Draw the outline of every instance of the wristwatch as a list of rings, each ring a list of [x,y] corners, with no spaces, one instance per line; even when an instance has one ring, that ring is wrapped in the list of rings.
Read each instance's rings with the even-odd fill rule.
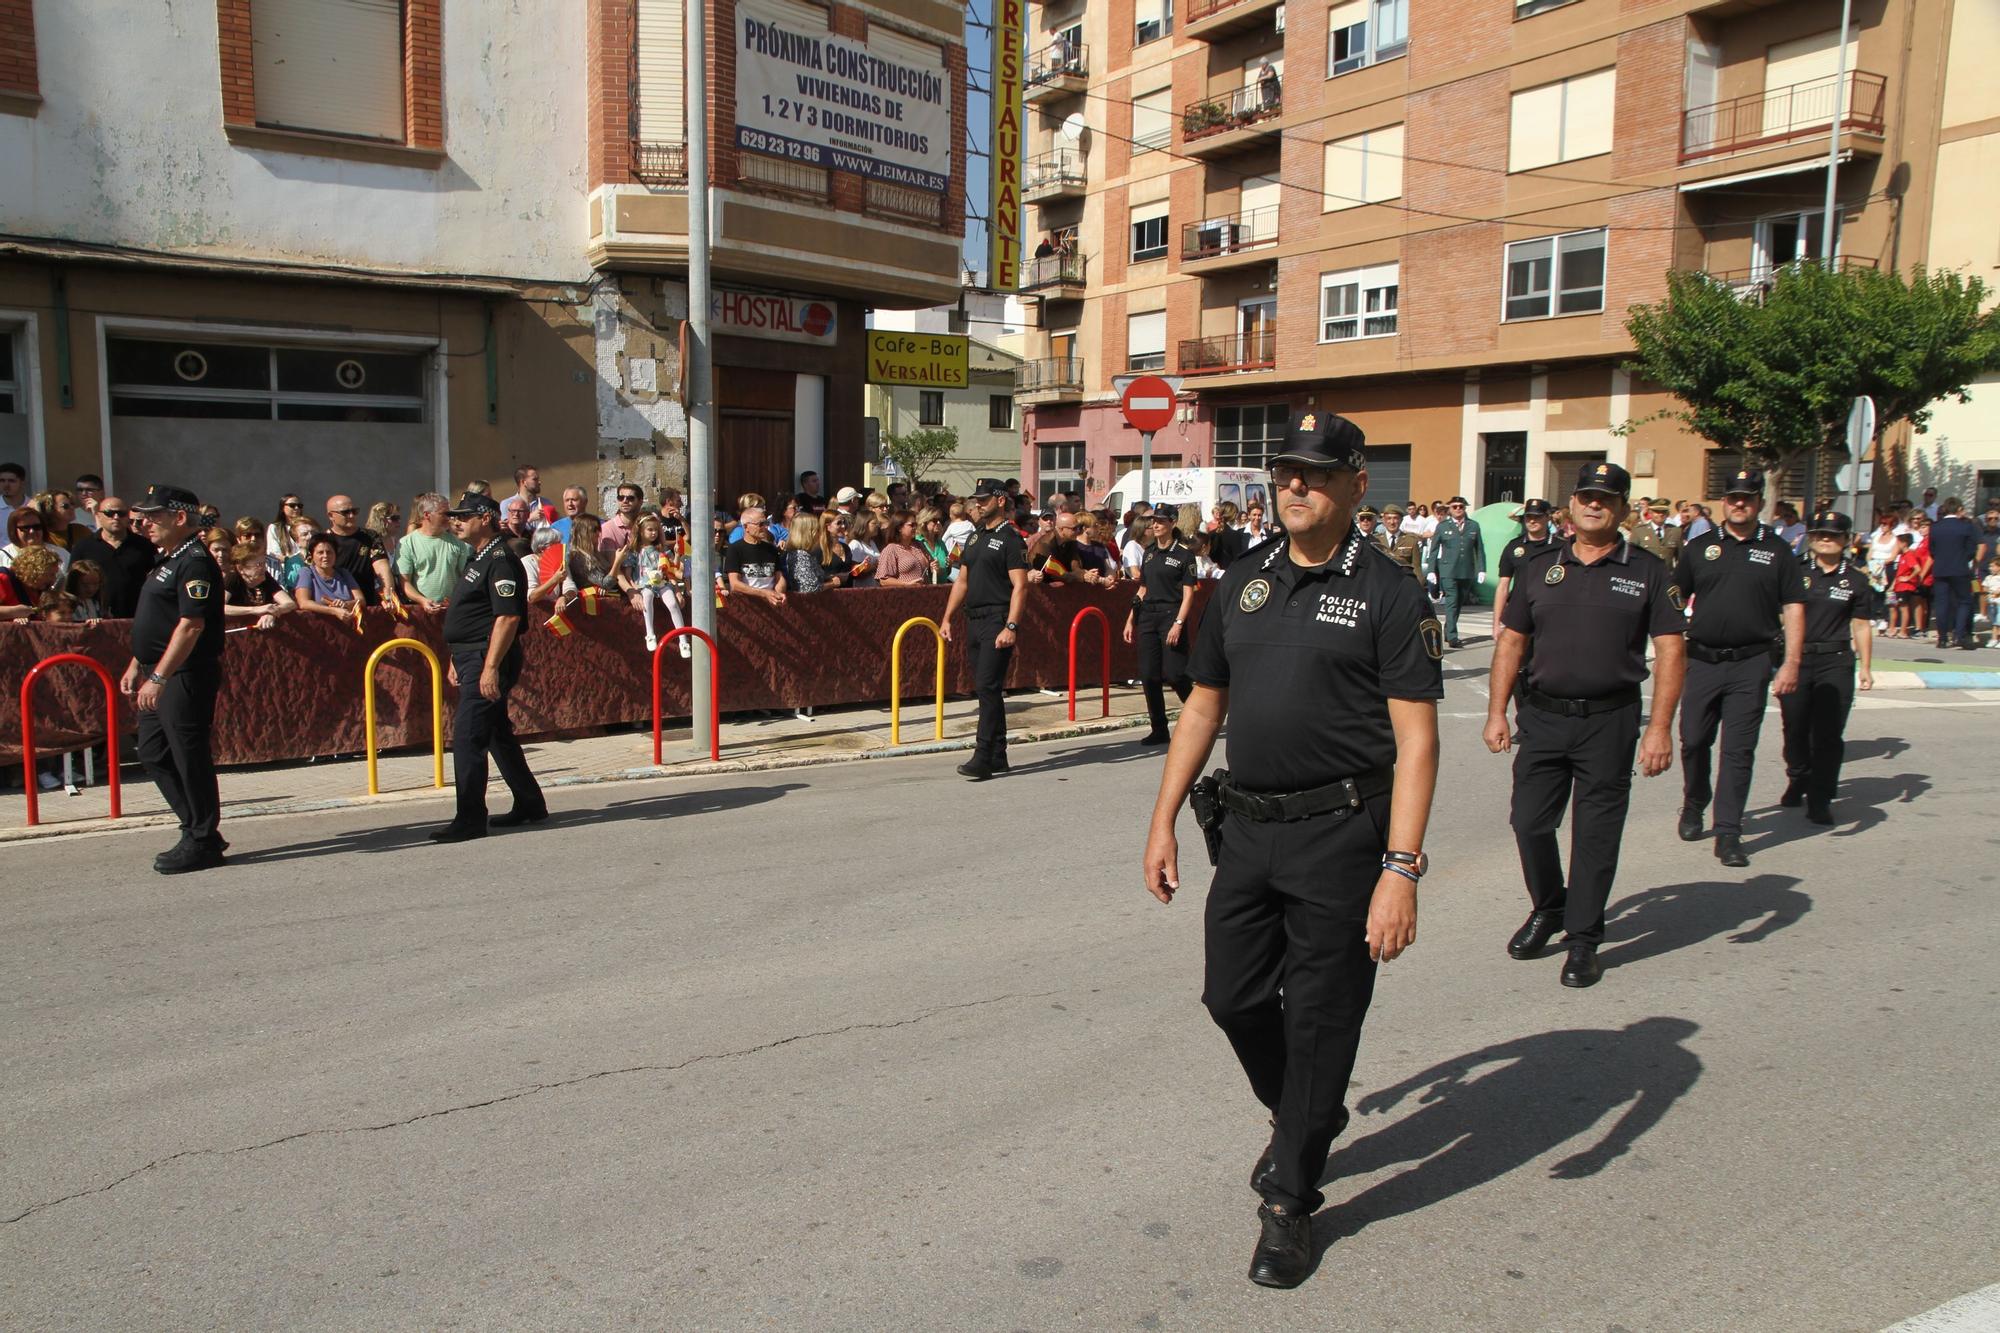
[[[1405,867],[1420,878],[1428,872],[1429,864],[1427,854],[1421,851],[1415,852],[1385,851],[1383,858],[1384,869],[1394,865]]]
[[[1008,631],[1018,631],[1018,623],[1010,621],[1005,623],[1004,629]]]
[[[147,674],[148,681],[155,684],[165,684],[167,679],[156,671],[149,670]]]

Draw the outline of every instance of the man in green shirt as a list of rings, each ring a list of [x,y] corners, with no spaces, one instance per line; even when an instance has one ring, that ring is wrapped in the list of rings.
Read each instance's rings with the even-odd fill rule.
[[[441,612],[471,557],[471,549],[447,531],[448,503],[443,496],[433,493],[420,496],[416,503],[412,526],[396,549],[395,568],[405,597],[413,604],[433,614]]]

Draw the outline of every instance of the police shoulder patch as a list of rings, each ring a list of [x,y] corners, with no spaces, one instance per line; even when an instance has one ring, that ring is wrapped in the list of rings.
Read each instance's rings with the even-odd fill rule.
[[[1433,616],[1420,622],[1419,630],[1422,643],[1428,655],[1434,660],[1441,660],[1444,653],[1445,645],[1442,623]]]
[[[1671,603],[1676,610],[1685,610],[1685,602],[1683,594],[1677,585],[1669,584],[1667,590],[1667,595]]]
[[[517,594],[518,585],[516,581],[509,579],[495,580],[494,587],[496,595],[505,598],[510,598]]]
[[[1512,554],[1516,558],[1523,557],[1526,553],[1526,549],[1525,545],[1517,545],[1513,550]]]
[[[184,585],[184,589],[190,598],[197,601],[207,600],[213,587],[209,581],[201,579],[191,579]]]
[[[1556,585],[1563,581],[1566,575],[1565,566],[1559,560],[1546,571],[1544,578],[1545,583],[1549,585]]]
[[[1261,609],[1268,600],[1271,589],[1267,580],[1260,578],[1253,580],[1244,587],[1239,598],[1239,608],[1245,612],[1255,612]]]

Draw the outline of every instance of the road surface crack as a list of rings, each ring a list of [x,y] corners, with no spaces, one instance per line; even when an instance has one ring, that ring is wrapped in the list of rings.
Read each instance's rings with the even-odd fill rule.
[[[1029,993],[1014,993],[928,1008],[912,1016],[889,1021],[859,1022],[836,1028],[797,1033],[743,1049],[701,1054],[670,1064],[643,1064],[598,1071],[556,1081],[537,1084],[485,1099],[422,1112],[405,1118],[366,1125],[326,1127],[302,1130],[263,1142],[226,1149],[204,1148],[183,1150],[158,1158],[111,1181],[32,1205],[13,1215],[0,1219],[0,1225],[10,1225],[66,1203],[111,1191],[137,1178],[177,1162],[202,1157],[221,1157],[260,1152],[309,1138],[390,1131],[460,1113],[493,1107],[607,1078],[680,1071],[701,1064],[753,1056],[801,1042],[835,1037],[858,1032],[886,1031],[918,1024],[940,1015],[1022,999],[1046,998],[1056,991]]]

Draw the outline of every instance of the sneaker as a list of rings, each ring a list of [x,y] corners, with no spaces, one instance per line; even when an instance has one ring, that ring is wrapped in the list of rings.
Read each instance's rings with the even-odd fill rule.
[[[685,659],[692,657],[692,639],[684,635],[676,641],[680,657]]]
[[[649,633],[645,636],[645,649],[649,655],[658,648],[659,642],[658,638],[655,634]]]

